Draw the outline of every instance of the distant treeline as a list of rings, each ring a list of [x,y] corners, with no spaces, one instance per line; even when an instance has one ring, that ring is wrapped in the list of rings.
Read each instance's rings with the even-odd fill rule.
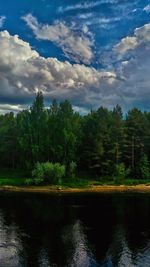
[[[60,103],[54,100],[47,110],[44,106],[44,101],[42,93],[38,93],[34,102],[29,110],[24,110],[15,115],[11,112],[0,116],[0,168],[13,169],[19,169],[32,170],[35,163],[40,162],[45,162],[60,163],[65,165],[66,177],[69,176],[70,166],[73,161],[77,166],[77,175],[84,176],[84,175],[95,178],[116,176],[119,172],[122,176],[126,175],[138,178],[149,178],[150,174],[149,168],[150,150],[150,112],[143,112],[136,108],[130,110],[124,117],[120,106],[118,105],[112,110],[102,107],[83,116],[73,110],[72,106],[67,100]]]

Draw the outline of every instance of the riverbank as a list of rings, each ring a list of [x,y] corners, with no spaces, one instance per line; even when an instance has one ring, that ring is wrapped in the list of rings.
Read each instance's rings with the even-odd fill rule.
[[[91,186],[83,188],[68,188],[56,186],[5,186],[0,186],[0,192],[14,192],[33,193],[42,193],[59,194],[78,193],[124,193],[128,192],[135,193],[150,193],[150,185],[141,184],[139,185],[128,186],[124,185],[99,185]]]

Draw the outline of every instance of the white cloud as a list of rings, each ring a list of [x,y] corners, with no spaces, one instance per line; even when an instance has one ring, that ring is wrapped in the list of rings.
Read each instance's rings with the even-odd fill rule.
[[[112,88],[117,82],[115,72],[99,71],[94,68],[86,67],[85,65],[75,64],[73,65],[68,62],[61,62],[55,58],[47,58],[42,57],[34,50],[30,46],[30,45],[22,40],[17,36],[12,36],[6,31],[0,32],[0,50],[4,52],[0,54],[0,99],[6,103],[6,99],[14,102],[14,100],[20,102],[25,101],[25,99],[29,100],[38,90],[42,91],[48,97],[71,100],[75,106],[93,106],[101,100],[108,94],[110,95],[109,88]]]
[[[85,20],[93,17],[94,15],[94,14],[90,12],[91,13],[82,13],[78,15],[78,18],[81,19],[85,19]]]
[[[127,38],[123,38],[120,43],[119,43],[115,46],[115,50],[121,54],[123,54],[127,52],[129,50],[133,49],[138,45],[137,38],[135,37],[125,37]]]
[[[139,28],[136,28],[134,32],[135,35],[140,45],[142,42],[149,41],[150,41],[150,23],[149,23],[147,24],[146,24],[143,26]]]
[[[89,111],[89,109],[87,108],[75,106],[73,106],[73,110],[76,112],[81,113],[79,114],[86,115]]]
[[[87,64],[89,64],[92,60],[94,56],[93,53],[92,48],[94,44],[94,43],[93,39],[88,31],[81,31],[80,33],[72,28],[67,26],[64,22],[56,22],[55,24],[51,25],[46,24],[44,25],[39,23],[35,17],[34,17],[30,14],[27,15],[23,17],[23,18],[34,33],[37,39],[44,40],[48,40],[55,43],[56,45],[60,47],[68,58],[74,60],[74,61],[79,63],[80,62]]]
[[[128,99],[128,105],[136,105],[144,107],[149,110],[150,94],[150,86],[149,88],[150,81],[150,77],[149,73],[150,65],[150,24],[146,24],[143,26],[135,29],[133,36],[124,38],[115,46],[114,50],[116,54],[122,61],[118,67],[117,73],[121,77],[123,81],[121,85],[122,87],[122,91],[123,95],[126,95],[126,99]]]
[[[113,27],[114,23],[120,21],[121,19],[121,17],[110,18],[102,17],[101,18],[97,17],[94,17],[92,18],[85,23],[89,26],[92,25],[96,25],[96,24],[100,26],[102,28],[106,28]]]
[[[129,37],[128,35],[127,37],[122,39],[114,48],[114,52],[115,50],[119,55],[123,55],[129,51],[129,50],[133,50],[146,42],[149,42],[150,40],[150,23],[148,24],[146,24],[143,26],[135,29],[134,32],[133,36]]]
[[[97,6],[101,5],[101,1],[96,1],[94,2],[93,2],[89,3],[91,2],[86,2],[78,4],[72,5],[65,7],[60,6],[58,9],[58,12],[62,13],[68,11],[76,10],[81,9],[86,9],[93,8]]]
[[[2,28],[5,22],[6,18],[5,16],[0,16],[0,28]]]
[[[27,108],[27,106],[21,105],[17,104],[19,105],[15,105],[11,104],[13,105],[9,104],[0,104],[0,114],[2,114],[12,112],[16,113],[22,110]]]
[[[51,98],[55,98],[59,100],[67,99],[71,101],[76,110],[79,110],[83,112],[88,109],[99,107],[101,105],[111,108],[118,103],[123,106],[124,110],[134,106],[140,105],[149,108],[150,98],[150,77],[149,73],[150,65],[149,25],[148,24],[135,30],[133,36],[124,38],[126,42],[122,41],[123,47],[116,48],[115,53],[121,54],[122,57],[118,64],[118,68],[116,70],[106,71],[97,70],[94,68],[79,64],[71,64],[67,61],[65,62],[61,62],[55,58],[45,58],[40,56],[36,51],[32,49],[30,45],[22,40],[17,36],[12,36],[6,31],[0,32],[0,50],[4,52],[0,54],[0,99],[1,103],[14,103],[22,105],[29,103],[33,96],[38,90],[42,91],[47,99]],[[138,44],[134,45],[135,40],[128,39],[135,37]],[[131,55],[127,60],[126,55]],[[131,54],[129,52],[129,50],[133,50]],[[0,108],[2,111],[2,105]]]
[[[117,0],[100,0],[102,1],[97,1],[93,2],[95,1],[80,3],[81,4],[70,5],[65,7],[61,6],[58,8],[58,12],[61,13],[68,11],[76,10],[81,9],[89,9],[99,6],[103,4],[115,4],[119,1]]]
[[[126,93],[128,97],[129,101],[129,103],[134,103],[137,105],[139,105],[149,109],[150,95],[150,86],[149,88],[150,80],[149,72],[150,66],[150,56],[149,58],[150,51],[150,47],[148,46],[143,46],[145,47],[140,47],[135,49],[132,58],[120,66],[121,69],[122,67],[122,72],[124,80],[124,86],[126,89]]]
[[[149,4],[143,8],[143,11],[146,11],[148,14],[150,11],[150,4]]]

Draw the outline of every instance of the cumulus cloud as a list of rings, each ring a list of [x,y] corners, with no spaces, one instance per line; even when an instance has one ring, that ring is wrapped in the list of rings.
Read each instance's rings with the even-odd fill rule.
[[[122,57],[118,64],[116,69],[109,71],[100,70],[80,64],[72,64],[67,61],[63,62],[60,61],[55,58],[45,58],[40,56],[36,51],[32,49],[30,45],[22,40],[17,36],[12,36],[6,31],[0,32],[0,50],[4,52],[0,54],[0,100],[1,104],[5,104],[8,103],[14,106],[12,109],[19,108],[15,105],[20,104],[20,108],[24,105],[30,102],[37,91],[42,91],[44,94],[47,100],[55,98],[59,100],[67,99],[71,101],[76,110],[85,111],[92,108],[96,108],[102,105],[111,108],[118,103],[122,105],[124,110],[134,106],[143,106],[149,110],[150,96],[150,77],[149,73],[150,65],[149,24],[147,24],[142,27],[136,29],[133,36],[129,37],[129,36],[120,41],[119,45],[115,47],[115,56],[122,54]],[[130,56],[126,60],[126,55]],[[122,42],[123,47],[119,46]],[[6,105],[5,110],[8,108]],[[133,40],[129,38],[135,38]],[[2,112],[2,106],[0,108]],[[131,55],[129,52],[131,50]]]
[[[150,95],[150,86],[149,88],[150,80],[149,72],[150,66],[150,59],[148,55],[150,54],[150,47],[145,45],[146,46],[139,47],[134,50],[133,57],[129,60],[121,64],[120,69],[122,69],[123,79],[124,77],[125,83],[124,81],[127,96],[129,100],[129,103],[134,103],[139,106],[143,106],[147,109],[149,109]]]
[[[150,23],[148,23],[141,27],[135,29],[134,32],[133,36],[129,37],[128,35],[127,37],[122,39],[114,48],[114,49],[118,54],[123,55],[129,51],[129,50],[133,50],[138,47],[147,42],[150,42]]]
[[[100,99],[104,101],[104,97],[109,93],[109,95],[115,93],[113,91],[109,91],[117,82],[115,72],[99,71],[94,68],[91,68],[84,65],[76,64],[71,64],[67,61],[65,62],[61,62],[55,58],[45,58],[40,56],[36,51],[32,49],[30,45],[22,40],[16,35],[12,36],[6,31],[4,31],[0,33],[0,50],[4,52],[0,54],[0,98],[1,102],[14,101],[20,103],[20,101],[29,101],[37,91],[43,91],[46,97],[60,99],[70,99],[75,106],[88,106],[91,108],[97,101],[97,104]]]
[[[149,88],[150,80],[149,72],[150,66],[150,24],[146,24],[143,26],[135,29],[133,36],[124,38],[114,47],[115,54],[123,61],[119,65],[117,71],[118,75],[122,78],[123,82],[122,83],[122,90],[124,96],[126,96],[126,101],[128,98],[128,106],[133,105],[143,107],[150,109],[149,105],[150,99],[150,86]]]
[[[42,24],[38,22],[38,20],[31,14],[29,14],[25,16],[24,15],[23,19],[32,30],[35,35],[37,39],[44,40],[48,40],[55,43],[56,45],[62,49],[64,53],[68,58],[73,60],[78,63],[83,62],[81,63],[89,64],[92,60],[94,56],[93,53],[92,48],[94,44],[94,41],[89,31],[80,31],[80,35],[78,31],[71,27],[69,27],[63,22],[55,22],[55,24],[50,25],[46,24]]]
[[[115,47],[115,50],[121,54],[125,54],[128,50],[134,49],[138,44],[137,38],[135,37],[125,37],[127,38],[123,38]]]
[[[150,23],[149,23],[147,24],[146,24],[143,26],[139,28],[136,28],[134,32],[135,35],[140,45],[142,42],[149,41],[150,41]]]
[[[0,28],[2,28],[5,22],[6,18],[5,16],[0,16]]]

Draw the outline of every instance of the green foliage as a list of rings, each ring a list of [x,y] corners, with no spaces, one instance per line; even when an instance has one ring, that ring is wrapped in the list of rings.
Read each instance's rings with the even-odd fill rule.
[[[121,163],[117,165],[116,168],[116,176],[123,179],[124,177],[125,179],[126,173],[125,168],[125,164],[123,163]]]
[[[144,179],[149,179],[150,177],[150,167],[149,162],[147,156],[148,155],[144,155],[141,159],[139,166],[140,170],[141,178]]]
[[[72,178],[75,178],[76,176],[77,165],[76,162],[72,161],[70,164],[69,169],[70,176],[68,177]]]
[[[25,185],[29,186],[30,185],[39,185],[43,184],[44,180],[43,178],[36,178],[32,179],[34,178],[30,179],[32,178],[29,178],[25,179]]]
[[[34,170],[32,171],[33,179],[34,177],[35,184],[39,184],[45,182],[45,183],[56,184],[61,183],[61,179],[64,177],[65,171],[65,166],[62,165],[58,163],[45,162],[47,163],[37,163],[35,166]]]
[[[34,171],[33,169],[32,174],[33,178],[31,182],[30,179],[27,179],[27,184],[28,182],[32,184],[39,185],[43,183],[44,181],[44,170],[42,164],[41,164],[38,162],[35,166]]]
[[[116,185],[123,184],[126,176],[125,164],[123,163],[119,163],[116,167],[116,173],[115,171],[114,181]]]
[[[125,185],[130,185],[128,186],[132,185],[145,184],[149,185],[150,184],[150,180],[146,179],[136,179],[132,178],[134,179],[125,179],[123,183]]]
[[[34,170],[32,172],[32,176],[37,179],[43,179],[44,177],[44,171],[43,164],[40,164],[39,162],[37,163],[36,164]]]
[[[0,116],[0,171],[4,168],[11,171],[16,169],[27,170],[30,174],[34,165],[38,162],[44,162],[45,165],[37,164],[33,172],[33,182],[37,184],[46,183],[60,183],[63,175],[67,178],[72,178],[76,176],[76,168],[79,173],[83,173],[100,181],[104,181],[106,176],[111,183],[115,174],[117,182],[125,176],[125,170],[130,170],[126,173],[126,177],[132,177],[136,179],[149,179],[149,164],[147,159],[142,157],[142,154],[149,158],[150,154],[150,112],[143,112],[136,108],[130,110],[125,117],[122,112],[121,107],[118,105],[112,110],[102,107],[90,112],[84,116],[74,111],[70,102],[66,100],[59,103],[54,99],[49,108],[44,108],[44,101],[42,93],[40,91],[36,96],[30,109],[19,112],[15,115],[11,112]],[[116,175],[116,164],[118,167]]]
[[[25,179],[25,185],[30,186],[30,185],[34,185],[34,180],[30,178],[26,178],[28,179]]]
[[[62,181],[62,182],[61,186],[71,188],[84,188],[89,186],[90,185],[88,180],[76,178],[77,179],[69,179]]]
[[[13,178],[0,178],[0,186],[8,185],[11,186],[21,186],[25,185],[25,183],[26,179],[22,178],[17,178],[11,177]]]

